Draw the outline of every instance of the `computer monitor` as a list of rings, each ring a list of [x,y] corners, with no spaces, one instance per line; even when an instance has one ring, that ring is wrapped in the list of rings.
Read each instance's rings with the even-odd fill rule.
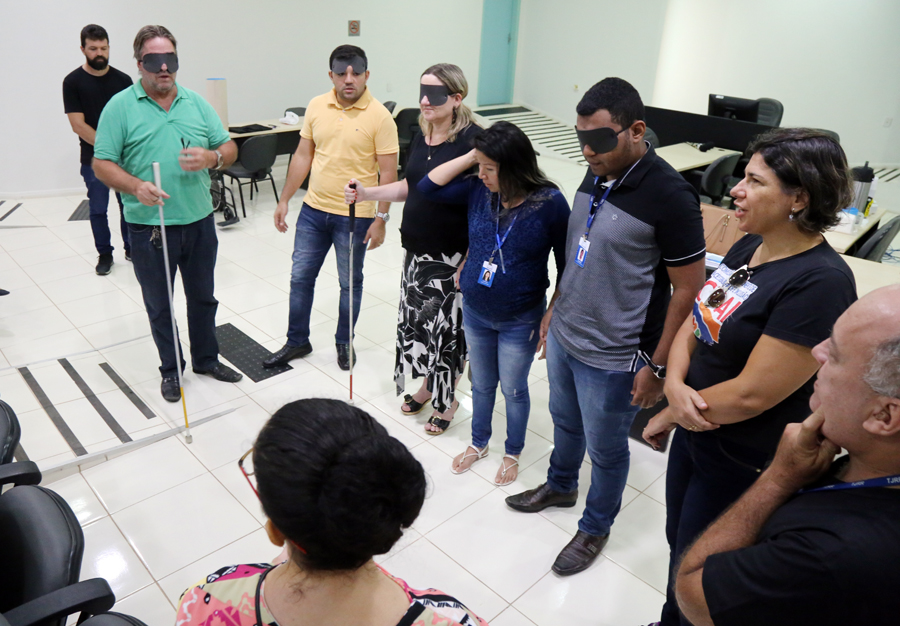
[[[759,104],[758,100],[753,100],[722,95],[716,94],[710,94],[708,104],[708,115],[718,117],[722,117],[755,123],[757,123]]]

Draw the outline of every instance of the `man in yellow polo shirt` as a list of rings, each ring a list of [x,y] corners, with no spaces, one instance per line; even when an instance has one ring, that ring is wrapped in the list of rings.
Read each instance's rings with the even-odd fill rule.
[[[287,232],[288,203],[309,172],[310,184],[297,220],[292,264],[287,339],[285,346],[262,363],[266,367],[274,367],[311,353],[309,326],[316,278],[330,248],[334,245],[341,289],[337,330],[335,336],[338,366],[345,370],[349,369],[350,344],[349,299],[349,213],[342,190],[349,179],[355,178],[367,187],[382,184],[394,183],[397,173],[398,138],[396,126],[388,110],[371,95],[365,86],[369,75],[365,52],[357,46],[341,45],[332,52],[329,62],[333,90],[312,99],[306,110],[300,143],[293,157],[274,217],[275,227],[281,232]],[[390,203],[361,202],[357,206],[353,251],[354,327],[359,314],[363,285],[363,263],[366,249],[374,249],[383,243]]]

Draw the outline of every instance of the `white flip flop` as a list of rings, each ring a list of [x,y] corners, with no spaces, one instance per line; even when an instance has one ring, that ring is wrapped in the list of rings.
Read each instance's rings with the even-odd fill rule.
[[[474,464],[488,455],[489,447],[487,446],[480,450],[473,446],[468,446],[460,462],[464,462],[467,458],[476,457],[474,461],[466,468],[460,471],[454,470],[452,462],[450,470],[453,474],[461,474],[469,471]],[[476,452],[469,452],[470,449]]]
[[[513,468],[518,466],[518,459],[516,456],[505,454],[501,463],[502,471],[501,469],[500,478],[503,479],[506,477],[507,472]],[[507,483],[496,482],[496,478],[493,482],[496,486],[505,486],[511,484],[514,480]],[[511,459],[515,462],[507,466],[504,462],[507,458]]]

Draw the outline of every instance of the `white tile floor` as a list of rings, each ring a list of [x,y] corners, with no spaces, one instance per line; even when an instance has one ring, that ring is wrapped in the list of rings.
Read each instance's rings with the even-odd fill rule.
[[[518,482],[500,489],[490,483],[500,459],[496,452],[461,477],[449,473],[450,460],[469,443],[471,407],[466,381],[461,386],[461,407],[449,431],[436,439],[423,434],[426,413],[413,418],[401,414],[391,378],[401,251],[398,231],[402,206],[394,206],[385,246],[366,255],[365,290],[356,343],[359,360],[354,379],[357,402],[414,452],[429,474],[429,495],[419,519],[390,554],[381,559],[388,569],[418,587],[436,586],[458,596],[485,619],[504,626],[568,624],[579,618],[600,624],[640,624],[656,620],[663,602],[667,562],[664,496],[665,457],[635,443],[622,512],[603,555],[587,572],[565,579],[550,573],[550,564],[576,528],[580,507],[527,516],[507,509],[503,497],[544,482],[552,441],[545,363],[535,362],[530,379],[533,409]],[[193,429],[192,445],[176,436],[129,453],[49,485],[67,499],[84,528],[86,543],[82,577],[105,576],[118,596],[117,608],[154,625],[172,623],[179,594],[202,576],[225,564],[271,559],[277,551],[266,539],[260,506],[240,474],[235,461],[247,449],[268,415],[288,400],[313,396],[347,398],[347,376],[335,365],[333,343],[338,293],[333,257],[326,260],[317,288],[311,340],[316,350],[287,373],[256,383],[223,384],[187,373],[184,386],[192,418],[233,409],[229,414]],[[181,407],[164,402],[158,392],[158,361],[133,270],[118,251],[111,276],[97,277],[88,222],[66,221],[84,196],[6,201],[4,208],[24,202],[0,227],[0,285],[13,292],[0,301],[0,397],[15,407],[23,426],[22,446],[45,469],[75,457],[15,368],[26,364],[90,453],[118,444],[56,361],[65,355],[134,440],[180,424]],[[218,324],[230,322],[271,350],[284,342],[293,232],[281,236],[272,225],[274,198],[265,187],[241,224],[221,231],[217,270]],[[584,173],[579,166],[542,156],[541,165],[571,199]],[[108,362],[158,417],[146,419],[97,366]],[[502,450],[504,404],[496,406],[493,449]],[[176,295],[177,317],[185,327],[184,297]],[[590,467],[585,464],[581,481],[586,488]],[[302,191],[291,205],[295,218]],[[2,226],[40,226],[26,229],[6,229]]]

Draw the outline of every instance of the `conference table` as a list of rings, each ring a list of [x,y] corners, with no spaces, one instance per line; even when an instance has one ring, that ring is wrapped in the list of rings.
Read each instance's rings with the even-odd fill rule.
[[[680,143],[661,147],[655,149],[657,155],[661,157],[677,171],[682,172],[707,166],[720,157],[729,155],[740,154],[740,152],[721,148],[712,148],[704,152],[689,143]]]
[[[278,141],[276,154],[280,155],[285,154],[293,154],[299,144],[300,134],[304,118],[300,117],[299,123],[295,125],[284,124],[277,119],[256,120],[256,121],[239,124],[231,124],[230,127],[249,126],[255,124],[269,127],[268,129],[259,131],[244,133],[229,132],[230,137],[240,146],[245,140],[252,137],[273,134],[278,135]]]

